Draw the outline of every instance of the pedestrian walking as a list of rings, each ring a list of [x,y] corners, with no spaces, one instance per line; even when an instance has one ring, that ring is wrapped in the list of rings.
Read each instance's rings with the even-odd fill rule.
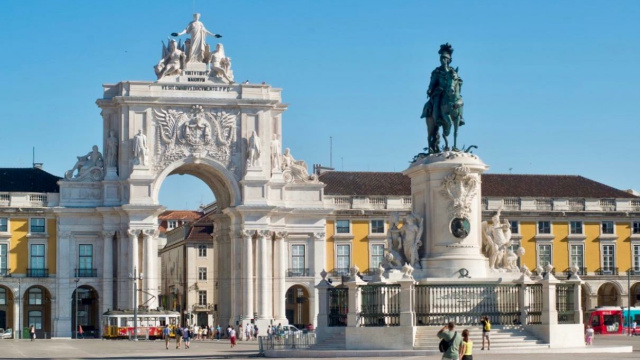
[[[36,337],[35,328],[33,324],[30,327],[29,331],[30,333],[30,337],[31,341],[35,341]]]
[[[634,336],[636,335],[637,322],[634,320],[631,325],[631,330],[632,330],[630,334]]]
[[[177,325],[176,330],[176,336],[175,334],[176,342],[176,349],[180,349],[182,344],[182,339],[183,331],[181,327]]]
[[[167,324],[163,330],[163,337],[165,341],[165,344],[167,351],[169,347],[171,328]]]
[[[454,331],[456,325],[452,322],[450,322],[442,328],[437,334],[438,338],[442,339],[440,351],[443,352],[442,360],[459,360],[459,350],[462,343],[462,337]],[[444,341],[446,349],[442,348],[442,344]]]
[[[208,326],[206,326],[201,329],[202,332],[201,337],[201,341],[203,341],[208,338]]]
[[[217,341],[220,341],[221,335],[221,328],[219,324],[217,324],[216,329],[216,333]]]
[[[473,360],[472,353],[473,342],[469,338],[470,334],[469,330],[465,329],[462,333],[462,339],[463,337],[462,343],[459,350],[460,360]]]
[[[485,338],[487,342],[487,350],[490,350],[490,338],[491,324],[489,320],[488,316],[484,316],[481,320],[482,328],[482,345],[481,350],[484,350],[485,346]]]
[[[185,349],[189,349],[190,348],[190,344],[192,331],[190,328],[186,327],[183,330],[183,340],[185,345]]]
[[[587,328],[585,334],[585,339],[586,345],[593,345],[593,341],[595,333],[593,327],[592,329],[591,325],[587,325]]]
[[[78,325],[78,333],[80,338],[84,339],[84,333],[83,329],[81,325]]]
[[[259,335],[259,329],[257,325],[258,324],[255,324],[253,330],[253,334],[254,340],[257,340]]]
[[[245,340],[247,341],[251,340],[251,336],[252,328],[250,323],[247,323],[247,326],[245,328]]]
[[[229,335],[230,341],[231,346],[229,347],[233,348],[236,344],[236,333],[235,329],[234,329],[230,327]]]

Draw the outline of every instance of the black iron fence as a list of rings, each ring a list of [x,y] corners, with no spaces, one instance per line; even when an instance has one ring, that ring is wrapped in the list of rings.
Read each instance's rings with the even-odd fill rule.
[[[604,267],[596,270],[596,275],[618,275],[618,268],[616,267]]]
[[[558,284],[556,287],[556,309],[558,313],[558,324],[574,324],[574,286],[570,284]]]
[[[525,296],[529,297],[528,298],[528,305],[525,310],[527,315],[526,320],[526,324],[542,324],[543,298],[543,289],[541,284],[533,284],[531,285],[527,285],[527,291]]]
[[[327,293],[328,295],[328,326],[333,327],[338,327],[347,326],[348,300],[348,288],[330,288]]]
[[[307,349],[316,344],[316,338],[315,333],[291,333],[284,335],[262,336],[258,336],[259,344],[259,351],[261,355],[267,350],[279,350],[302,349]]]
[[[361,305],[360,322],[361,326],[400,326],[400,285],[394,284],[383,284],[381,285],[368,285],[360,287],[362,301]]]
[[[476,284],[472,285],[416,285],[415,302],[416,324],[420,326],[445,324],[451,321],[463,325],[477,324],[481,316],[488,316],[492,324],[502,325],[518,323],[521,312],[519,300],[520,285],[513,285]]]

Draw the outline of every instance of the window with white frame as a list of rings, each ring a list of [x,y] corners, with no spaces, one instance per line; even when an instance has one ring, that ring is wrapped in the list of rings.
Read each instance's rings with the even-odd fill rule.
[[[93,268],[93,244],[79,244],[79,258],[78,265],[79,269],[85,270]]]
[[[30,265],[32,269],[45,269],[45,244],[32,244],[30,251]]]
[[[538,221],[538,234],[551,234],[551,225],[550,221]]]
[[[8,245],[6,244],[0,244],[0,276],[4,276],[8,275],[6,274],[8,266]]]
[[[510,225],[510,229],[512,234],[520,234],[519,223],[518,221],[509,221]]]
[[[602,248],[602,270],[605,272],[611,272],[614,270],[615,266],[615,246],[613,245],[603,245]]]
[[[640,234],[640,221],[634,221],[632,224],[632,234]]]
[[[43,233],[46,231],[45,220],[44,218],[31,218],[30,231],[32,233]]]
[[[0,232],[8,232],[8,218],[4,217],[0,217]]]
[[[32,325],[34,325],[35,330],[42,330],[43,328],[43,320],[42,311],[36,310],[32,310],[28,312],[28,323]]]
[[[43,303],[43,292],[41,288],[34,287],[29,290],[28,295],[28,301],[29,305],[42,305]]]
[[[198,280],[207,280],[207,267],[199,267],[198,270]]]
[[[583,225],[582,221],[570,221],[570,234],[575,235],[579,235],[583,234]]]
[[[378,268],[381,263],[383,262],[384,258],[384,244],[375,244],[371,245],[371,258],[370,267],[373,268]]]
[[[579,272],[582,272],[582,270],[584,266],[584,246],[581,244],[573,244],[571,245],[570,246],[570,266],[576,266],[579,268]]]
[[[612,221],[603,221],[601,227],[601,234],[605,234],[609,235],[611,234],[615,234],[614,226],[614,222]]]
[[[206,257],[207,255],[207,246],[205,245],[199,245],[198,248],[198,256],[201,257]]]
[[[350,232],[350,221],[348,220],[337,220],[336,223],[336,233],[341,234],[349,234]]]
[[[633,269],[636,273],[637,276],[639,274],[636,272],[640,272],[640,245],[633,245]]]
[[[305,268],[305,245],[294,244],[291,248],[292,250],[292,256],[291,260],[292,270],[294,276],[304,276]]]
[[[174,229],[178,227],[178,221],[176,220],[168,220],[167,223],[167,229],[172,230],[170,229]]]
[[[339,271],[344,273],[344,275],[348,274],[350,266],[350,245],[337,245],[337,257],[336,266]]]
[[[384,232],[384,220],[371,220],[371,233],[374,234],[383,234]]]
[[[538,265],[542,266],[543,267],[547,265],[552,263],[552,245],[548,244],[539,244],[538,247]]]
[[[7,293],[5,288],[1,287],[0,288],[0,305],[6,305],[7,303]]]
[[[202,290],[198,291],[198,304],[201,306],[206,306],[207,304],[207,291],[205,290]]]

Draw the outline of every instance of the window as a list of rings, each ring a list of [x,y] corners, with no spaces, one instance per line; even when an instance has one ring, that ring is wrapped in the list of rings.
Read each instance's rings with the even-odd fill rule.
[[[615,264],[615,246],[613,245],[603,245],[602,249],[603,253],[602,266],[602,270],[607,272],[611,272],[614,270]]]
[[[583,275],[582,270],[584,266],[584,249],[583,245],[579,244],[581,245],[571,245],[570,248],[570,263],[569,265],[573,267],[574,265],[578,267],[579,269],[579,273]]]
[[[350,245],[338,245],[337,248],[337,269],[340,271],[346,271],[345,276],[348,271],[350,267]]]
[[[31,244],[31,254],[30,252],[31,259],[30,263],[32,269],[45,269],[45,255],[44,257],[45,249],[45,245],[41,244]]]
[[[519,222],[517,221],[509,221],[510,225],[511,233],[514,234],[519,234]]]
[[[38,288],[33,288],[29,290],[28,297],[29,305],[42,305],[43,303],[43,296],[42,289]]]
[[[538,234],[551,234],[551,226],[550,221],[539,221],[538,224]]]
[[[543,267],[547,265],[552,263],[551,252],[551,245],[538,245],[538,265],[539,265]]]
[[[292,245],[292,271],[298,276],[303,276],[304,271],[305,267],[305,245]]]
[[[5,288],[0,287],[0,305],[6,305],[7,303],[7,293]]]
[[[7,269],[8,265],[7,251],[8,245],[6,244],[0,244],[0,276],[6,276]]]
[[[374,244],[371,248],[371,258],[370,267],[373,268],[378,268],[381,263],[383,262],[384,258],[384,245],[382,244]]]
[[[570,234],[583,234],[583,230],[582,221],[570,221]]]
[[[601,233],[604,234],[614,234],[614,225],[613,221],[603,221],[602,224]]]
[[[79,259],[78,263],[79,269],[93,269],[93,245],[89,244],[80,244],[79,247]]]
[[[201,257],[206,257],[207,255],[207,246],[205,245],[199,245],[198,248],[198,256]]]
[[[350,224],[349,220],[337,220],[336,223],[336,232],[339,234],[349,234],[350,232]]]
[[[206,289],[205,291],[200,290],[202,291],[198,291],[198,304],[202,306],[206,306],[207,304],[207,293]]]
[[[167,225],[167,227],[169,230],[174,229],[177,227],[178,227],[178,221],[174,220],[168,220]]]
[[[201,280],[207,280],[207,268],[205,267],[199,267],[198,270],[198,279]]]
[[[43,326],[42,311],[38,310],[34,311],[33,310],[28,312],[28,323],[34,325],[35,329],[38,330],[42,330]]]
[[[45,219],[43,218],[32,218],[31,221],[30,232],[33,233],[44,233],[45,231]]]
[[[384,221],[382,220],[371,220],[371,233],[374,234],[383,234],[384,232]]]
[[[7,232],[8,230],[8,218],[4,217],[5,218],[0,218],[0,232]]]
[[[634,272],[640,272],[640,245],[633,245],[633,268]]]
[[[636,222],[638,221],[634,222],[633,221],[632,228],[632,234],[640,234],[640,222]]]

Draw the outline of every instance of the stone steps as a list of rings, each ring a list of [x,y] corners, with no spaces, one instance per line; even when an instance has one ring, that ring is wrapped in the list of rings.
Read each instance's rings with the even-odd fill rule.
[[[326,339],[320,343],[317,343],[311,346],[310,346],[309,350],[345,350],[346,346],[344,332],[342,332],[333,335]]]
[[[531,350],[548,348],[548,345],[533,336],[520,327],[505,327],[503,328],[496,328],[492,329],[490,337],[492,350],[499,350],[516,348],[522,350]],[[440,340],[436,334],[442,327],[428,327],[420,326],[417,330],[414,340],[414,350],[438,351]],[[482,331],[477,327],[467,327],[471,332],[470,338],[474,344],[473,346],[476,351],[482,346]],[[461,326],[456,330],[460,336],[465,327]]]

